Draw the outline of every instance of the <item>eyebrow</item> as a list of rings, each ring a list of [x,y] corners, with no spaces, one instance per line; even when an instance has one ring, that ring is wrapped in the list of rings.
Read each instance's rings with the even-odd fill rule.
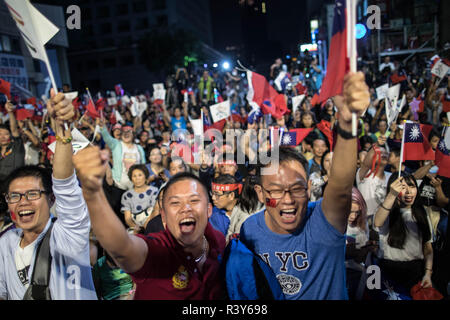
[[[305,180],[304,179],[300,179],[300,180],[290,185],[289,188],[293,186],[300,185],[304,187],[308,186],[307,185]],[[271,182],[268,184],[274,186],[285,187],[282,185],[277,183]]]
[[[172,195],[174,196],[170,196],[166,199],[168,200],[175,199],[184,198],[184,197],[176,195]],[[189,197],[200,196],[200,194],[198,193],[192,193],[188,195],[185,197]]]

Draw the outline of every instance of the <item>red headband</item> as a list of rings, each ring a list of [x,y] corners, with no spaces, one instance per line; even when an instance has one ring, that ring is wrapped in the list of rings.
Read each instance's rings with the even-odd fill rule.
[[[218,165],[233,165],[237,166],[236,162],[233,160],[224,160],[226,161],[219,162]]]
[[[229,191],[233,191],[237,189],[239,190],[238,193],[241,194],[242,190],[242,184],[238,183],[234,184],[220,184],[212,183],[212,190],[215,191],[223,191],[227,192]]]

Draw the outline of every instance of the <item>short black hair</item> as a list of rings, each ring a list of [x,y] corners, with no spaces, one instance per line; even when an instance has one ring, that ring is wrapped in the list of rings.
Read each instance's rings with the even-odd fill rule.
[[[41,180],[44,190],[48,194],[53,194],[52,187],[52,174],[51,170],[37,166],[33,165],[28,165],[16,169],[9,174],[5,181],[5,183],[2,189],[2,193],[8,193],[10,184],[15,180],[20,178],[31,177],[35,177]]]
[[[165,189],[163,195],[162,202],[164,203],[165,196],[167,195],[167,191],[169,190],[171,186],[177,182],[184,180],[194,180],[203,187],[206,197],[209,203],[208,189],[200,178],[193,174],[189,172],[182,172],[177,174],[170,178],[170,179],[167,183],[164,188]]]
[[[289,147],[279,147],[279,153],[278,162],[280,165],[288,161],[295,161],[300,163],[304,169],[306,174],[306,180],[308,180],[308,162],[304,156],[300,153]],[[268,167],[271,163],[266,164],[258,163],[256,174],[258,178],[257,184],[261,184],[261,170],[266,167]],[[268,157],[271,157],[273,150],[271,149],[268,153]]]
[[[213,179],[213,183],[220,184],[235,184],[240,183],[237,178],[229,174],[222,174]],[[234,193],[235,195],[235,199],[238,199],[239,201],[239,190],[237,189],[228,193]]]
[[[11,133],[10,126],[5,124],[0,124],[0,129],[3,129],[8,131],[11,136]]]
[[[141,170],[144,174],[146,179],[148,179],[149,175],[149,171],[145,165],[143,164],[135,164],[130,167],[128,171],[128,176],[131,182],[132,178],[132,174],[134,170]]]

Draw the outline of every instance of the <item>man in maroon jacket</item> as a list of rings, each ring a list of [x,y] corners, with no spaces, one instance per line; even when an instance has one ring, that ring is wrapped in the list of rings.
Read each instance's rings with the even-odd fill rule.
[[[223,277],[220,273],[220,263],[225,246],[224,236],[209,224],[208,219],[212,213],[212,206],[209,200],[206,187],[196,176],[188,173],[182,173],[173,177],[166,185],[161,204],[161,216],[166,226],[166,230],[146,236],[128,234],[125,228],[109,206],[102,188],[102,183],[108,160],[108,154],[101,151],[96,147],[91,147],[78,152],[73,159],[83,190],[83,194],[89,209],[93,231],[103,248],[107,250],[120,267],[132,276],[133,280],[137,285],[134,299],[159,299],[163,300],[180,299],[193,299],[200,300],[225,298]]]

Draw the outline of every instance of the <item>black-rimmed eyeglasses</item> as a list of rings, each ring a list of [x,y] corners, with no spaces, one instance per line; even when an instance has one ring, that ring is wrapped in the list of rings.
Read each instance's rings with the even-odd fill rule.
[[[43,190],[29,190],[28,192],[22,193],[16,192],[12,192],[5,194],[5,199],[7,203],[12,204],[20,202],[23,195],[29,201],[34,201],[40,199],[42,193],[46,194],[49,193]]]

